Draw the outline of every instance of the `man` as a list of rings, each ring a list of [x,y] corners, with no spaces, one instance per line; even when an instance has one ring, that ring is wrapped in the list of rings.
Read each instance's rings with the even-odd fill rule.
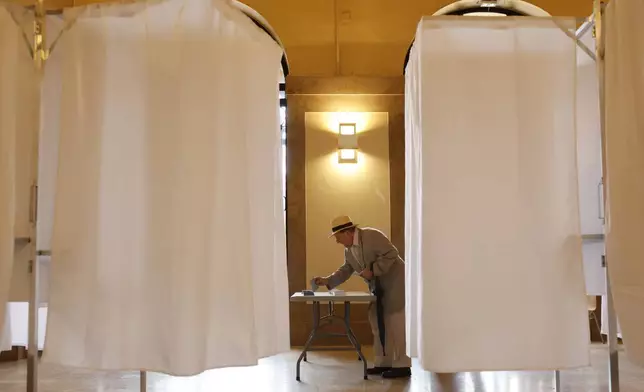
[[[381,231],[371,228],[358,228],[347,215],[332,220],[332,234],[338,243],[345,247],[344,264],[332,274],[326,277],[314,277],[314,283],[331,289],[345,282],[355,273],[363,278],[368,284],[371,292],[377,296],[377,302],[369,304],[369,320],[374,337],[375,367],[368,369],[368,374],[381,375],[385,378],[393,378],[410,377],[411,359],[406,355],[405,326],[405,269],[404,262],[400,257],[397,250],[387,237]]]

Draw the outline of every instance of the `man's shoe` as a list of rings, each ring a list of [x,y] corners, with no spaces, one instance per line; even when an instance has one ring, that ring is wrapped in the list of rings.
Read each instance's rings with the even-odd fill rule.
[[[367,370],[367,374],[370,375],[382,375],[383,373],[392,369],[391,367],[374,367],[372,368],[368,368]]]
[[[408,366],[403,368],[392,368],[382,373],[382,377],[385,378],[391,379],[392,378],[401,378],[410,377],[411,375],[411,370]]]

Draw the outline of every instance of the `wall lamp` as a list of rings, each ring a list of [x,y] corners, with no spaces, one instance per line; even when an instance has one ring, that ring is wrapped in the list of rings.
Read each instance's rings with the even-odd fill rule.
[[[338,146],[338,163],[358,163],[358,145],[356,127],[356,123],[339,123]]]

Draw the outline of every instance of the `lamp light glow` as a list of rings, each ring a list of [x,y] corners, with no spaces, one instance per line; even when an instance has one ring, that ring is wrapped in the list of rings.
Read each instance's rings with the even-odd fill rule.
[[[357,163],[358,159],[358,151],[355,149],[340,149],[338,152],[338,163]]]
[[[354,123],[343,123],[339,124],[339,134],[342,135],[355,135],[356,133],[356,124]]]
[[[357,163],[358,159],[358,147],[356,123],[340,123],[338,130],[338,163]]]

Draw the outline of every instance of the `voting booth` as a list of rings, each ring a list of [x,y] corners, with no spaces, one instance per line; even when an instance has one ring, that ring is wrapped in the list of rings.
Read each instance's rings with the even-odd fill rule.
[[[32,204],[40,207],[17,226],[12,219],[0,219],[0,326],[4,327],[12,269],[23,268],[31,279],[21,283],[29,299],[29,391],[37,389],[38,309],[47,306],[47,334],[44,340],[44,362],[67,366],[109,370],[149,370],[175,375],[194,375],[213,368],[256,364],[259,359],[290,350],[288,288],[282,191],[282,154],[279,115],[279,85],[284,79],[282,44],[245,13],[247,7],[225,0],[166,1],[92,5],[64,10],[61,15],[45,15],[42,0],[33,11],[16,6],[0,3],[0,212],[9,216],[22,210],[14,192],[18,181],[33,182]],[[34,149],[28,170],[17,166],[17,143],[27,136]],[[13,265],[14,259],[23,250],[34,263]],[[42,280],[48,282],[47,292],[40,296]],[[11,340],[3,327],[3,343]]]
[[[407,200],[406,251],[409,274],[408,312],[409,348],[426,370],[442,373],[499,370],[553,370],[589,365],[588,329],[581,246],[576,165],[575,110],[576,44],[561,29],[575,30],[575,19],[512,17],[505,18],[440,16],[424,18],[419,24],[406,72],[406,168]]]

